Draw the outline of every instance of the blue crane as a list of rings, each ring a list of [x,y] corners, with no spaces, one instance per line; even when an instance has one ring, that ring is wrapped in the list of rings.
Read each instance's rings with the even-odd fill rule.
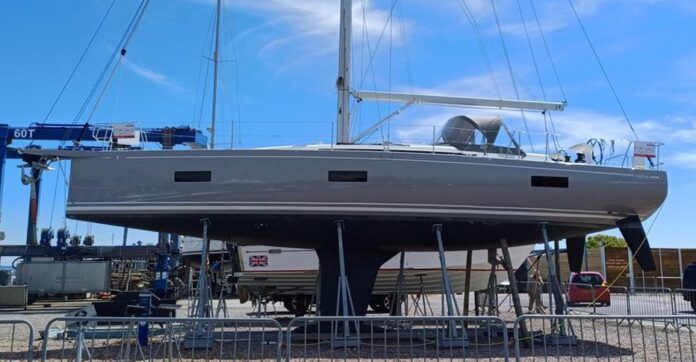
[[[0,205],[2,198],[2,188],[5,164],[5,159],[21,159],[26,163],[22,168],[29,168],[31,172],[22,175],[22,182],[31,187],[26,244],[31,245],[37,245],[36,227],[42,170],[48,167],[42,163],[39,156],[23,154],[20,148],[9,147],[14,140],[31,141],[25,148],[40,148],[39,141],[55,141],[60,142],[59,149],[78,149],[86,152],[113,149],[139,149],[139,143],[151,143],[158,144],[164,149],[172,149],[176,146],[183,145],[193,148],[207,148],[207,137],[198,130],[186,126],[143,129],[136,130],[134,126],[127,124],[118,124],[107,126],[86,124],[65,124],[33,123],[26,127],[12,127],[6,124],[0,124]]]

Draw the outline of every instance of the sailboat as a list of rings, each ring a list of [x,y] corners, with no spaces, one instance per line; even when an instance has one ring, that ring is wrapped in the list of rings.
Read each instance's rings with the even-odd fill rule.
[[[315,249],[319,257],[321,275],[322,315],[336,314],[337,279],[340,273],[337,234],[342,239],[345,267],[356,315],[364,314],[379,266],[401,251],[437,251],[436,230],[446,250],[490,249],[500,247],[502,241],[511,246],[531,244],[544,240],[566,239],[571,258],[582,260],[585,235],[619,226],[644,269],[654,268],[641,222],[654,213],[667,198],[667,176],[663,170],[639,167],[618,167],[590,164],[580,152],[576,158],[534,157],[522,151],[518,143],[511,147],[493,146],[502,125],[501,120],[483,121],[464,116],[452,118],[442,130],[441,143],[432,146],[361,144],[351,134],[350,97],[477,108],[550,111],[564,110],[564,102],[527,101],[359,91],[351,88],[351,0],[341,0],[337,125],[336,141],[331,144],[255,149],[78,152],[27,150],[72,160],[66,216],[79,220],[199,237],[203,235],[202,218],[210,222],[206,237],[247,245],[263,245]]]

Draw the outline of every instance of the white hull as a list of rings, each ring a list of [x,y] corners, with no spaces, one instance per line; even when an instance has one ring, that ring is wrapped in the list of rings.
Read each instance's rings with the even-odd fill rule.
[[[265,246],[239,246],[240,261],[243,271],[235,274],[239,277],[237,284],[256,292],[262,291],[278,295],[294,295],[298,294],[311,295],[315,290],[319,264],[315,250],[288,248],[277,248]],[[441,293],[441,271],[437,252],[406,252],[404,265],[405,289],[406,293],[418,293],[421,288],[421,276],[425,293],[432,294]],[[372,294],[391,294],[394,290],[399,270],[400,256],[397,255],[384,264],[379,271]],[[465,292],[465,283],[466,251],[450,251],[445,253],[449,272],[455,293]],[[487,250],[474,250],[472,260],[471,291],[480,290],[487,288],[490,271]],[[531,246],[510,247],[512,263],[515,268],[522,264],[532,248]],[[499,266],[496,273],[499,282],[508,280],[507,273]],[[266,266],[251,263],[251,258],[259,258],[267,260]]]

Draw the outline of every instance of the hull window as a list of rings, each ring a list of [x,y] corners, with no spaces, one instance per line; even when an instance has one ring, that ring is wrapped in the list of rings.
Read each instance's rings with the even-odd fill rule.
[[[536,187],[543,187],[564,188],[568,188],[569,185],[569,181],[567,177],[561,177],[539,176],[531,176],[531,186]]]
[[[175,171],[174,178],[174,182],[211,182],[211,171]]]
[[[328,178],[329,182],[367,182],[367,171],[329,171]]]

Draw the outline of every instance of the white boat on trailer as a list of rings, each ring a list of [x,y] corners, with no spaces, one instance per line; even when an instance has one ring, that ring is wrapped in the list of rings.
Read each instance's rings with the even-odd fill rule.
[[[259,245],[237,247],[237,255],[240,271],[235,272],[236,289],[241,301],[254,300],[280,301],[291,312],[301,314],[309,307],[317,290],[317,278],[319,274],[319,261],[314,250]],[[403,271],[403,285],[400,289],[401,294],[414,296],[421,295],[442,294],[442,273],[438,252],[405,252]],[[397,282],[400,270],[400,253],[384,263],[378,272],[370,300],[370,307],[377,312],[388,312],[390,301],[397,292]],[[487,250],[474,250],[472,254],[471,276],[469,287],[470,292],[487,289],[491,272]],[[466,293],[466,269],[467,251],[447,251],[446,255],[448,262],[447,266],[452,286],[452,293]],[[530,253],[531,246],[519,246],[510,248],[511,263],[516,267],[522,264]],[[507,280],[506,270],[498,266],[495,270],[496,279],[500,282]]]

